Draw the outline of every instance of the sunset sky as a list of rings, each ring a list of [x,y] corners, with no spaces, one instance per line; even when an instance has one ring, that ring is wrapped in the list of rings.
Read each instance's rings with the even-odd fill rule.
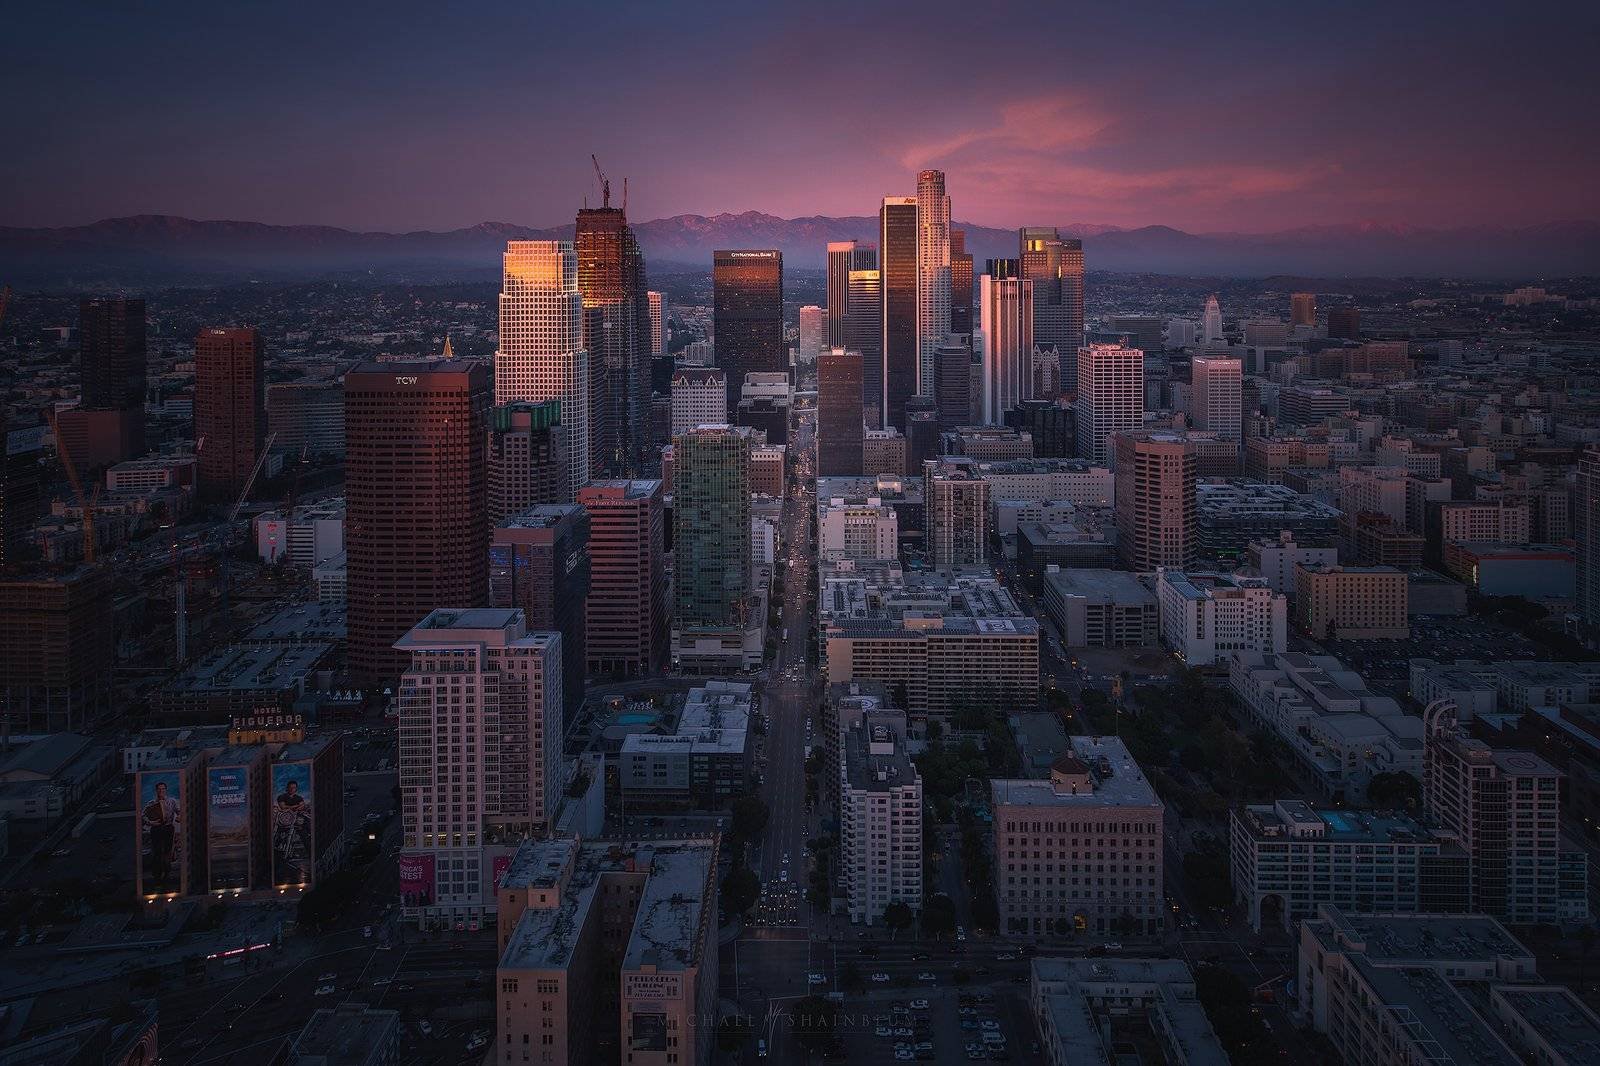
[[[597,196],[588,154],[595,151],[617,187],[629,176],[631,218],[757,210],[785,216],[872,213],[882,195],[913,192],[916,168],[945,168],[957,218],[992,225],[1078,222],[1249,231],[1368,221],[1404,225],[1521,224],[1599,216],[1600,4],[1370,4],[969,4],[409,3],[104,3],[13,9],[0,42],[0,225],[73,225],[120,214],[155,213],[376,229],[448,229],[490,220],[546,226],[569,220],[583,195]]]

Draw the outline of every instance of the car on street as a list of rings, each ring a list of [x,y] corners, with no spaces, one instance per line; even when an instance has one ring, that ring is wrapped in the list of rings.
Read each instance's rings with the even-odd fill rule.
[[[909,1006],[911,1010],[929,1010],[929,1001],[926,999],[918,998],[910,1001]]]
[[[317,979],[319,983],[324,983],[336,981],[337,975],[332,972],[320,974]]]
[[[433,1028],[427,1020],[424,1019],[417,1022],[418,1031],[425,1037],[431,1037],[433,1034]]]
[[[331,984],[325,984],[317,987],[314,991],[314,995],[319,997],[332,994],[336,991],[336,987]]]
[[[998,961],[1014,961],[1017,957],[1015,954],[1008,952],[1006,953],[1002,953],[996,956]]]
[[[918,974],[918,980],[923,982],[932,983],[937,981],[937,977],[931,972],[924,971]]]
[[[981,1028],[988,1031],[998,1031],[1000,1026],[998,1021],[991,1019],[984,1019],[981,1023]]]
[[[890,976],[886,973],[882,972],[873,972],[870,978],[873,983],[886,983],[890,980]]]
[[[887,1026],[879,1026],[874,1029],[874,1035],[879,1038],[890,1038],[894,1035],[892,1028]]]

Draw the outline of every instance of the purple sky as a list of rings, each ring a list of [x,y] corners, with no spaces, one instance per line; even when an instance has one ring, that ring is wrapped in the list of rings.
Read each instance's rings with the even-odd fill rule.
[[[1001,226],[1079,222],[1248,231],[1369,221],[1406,225],[1521,224],[1599,216],[1600,4],[1371,4],[997,4],[695,4],[393,3],[382,5],[106,2],[31,5],[10,15],[0,45],[0,225],[73,225],[120,214],[153,213],[379,229],[446,229],[492,220],[543,226],[568,221],[585,194],[597,197],[588,154],[595,151],[617,187],[629,176],[631,218],[755,209],[785,216],[872,213],[882,195],[911,193],[918,167],[945,168],[957,218]]]

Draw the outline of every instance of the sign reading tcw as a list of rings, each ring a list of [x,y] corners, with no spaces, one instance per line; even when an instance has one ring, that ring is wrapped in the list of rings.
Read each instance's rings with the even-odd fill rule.
[[[417,384],[419,380],[417,376],[395,376],[395,383],[398,385],[413,385]]]

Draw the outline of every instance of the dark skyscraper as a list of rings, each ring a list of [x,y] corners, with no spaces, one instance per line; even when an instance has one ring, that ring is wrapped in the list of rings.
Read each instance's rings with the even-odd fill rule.
[[[821,354],[818,360],[817,439],[819,476],[859,475],[863,472],[862,357],[858,351],[836,348]]]
[[[556,399],[536,403],[528,401],[499,405],[492,410],[486,451],[489,519],[495,523],[535,505],[571,502],[574,494],[566,484],[567,466],[565,431],[561,424],[561,402]]]
[[[962,345],[945,345],[936,350],[934,365],[934,402],[941,430],[951,430],[971,423],[972,366],[972,352]]]
[[[848,347],[846,319],[850,309],[849,276],[852,271],[877,269],[876,249],[852,241],[830,242],[827,249],[825,345],[830,348]]]
[[[346,426],[346,532],[349,665],[353,674],[372,682],[399,676],[408,659],[391,646],[437,606],[474,607],[487,605],[490,526],[487,515],[485,454],[490,396],[487,369],[477,362],[437,361],[417,363],[366,363],[345,376]]]
[[[265,439],[266,425],[263,353],[259,335],[254,328],[203,329],[196,338],[195,364],[194,429],[196,439],[205,441],[196,458],[201,491],[214,498],[231,499],[239,494],[254,467]]]
[[[80,301],[79,331],[81,400],[80,410],[104,427],[95,431],[103,436],[116,439],[112,461],[139,456],[145,451],[143,410],[147,381],[146,314],[143,299],[109,298],[87,298]],[[111,413],[104,418],[97,413]]]
[[[1332,339],[1360,340],[1360,310],[1354,306],[1330,307],[1327,316],[1328,321],[1327,336]]]
[[[586,654],[586,606],[591,580],[590,542],[591,522],[585,507],[575,503],[539,505],[506,517],[493,529],[490,562],[491,606],[524,610],[528,631],[558,631],[562,638],[562,693],[568,721],[573,721],[585,698]]]
[[[737,410],[746,373],[755,372],[789,372],[787,352],[784,340],[782,312],[782,255],[778,250],[719,250],[714,253],[713,279],[714,295],[714,341],[716,365],[724,370],[727,380],[729,412]]]
[[[913,197],[885,197],[880,212],[879,243],[879,269],[882,298],[882,359],[883,371],[881,423],[884,428],[905,429],[905,401],[916,393],[919,362],[918,337],[918,248],[917,199]]]
[[[634,470],[641,461],[647,443],[643,432],[648,409],[651,336],[650,308],[643,255],[622,209],[606,206],[578,211],[574,241],[578,266],[578,287],[583,303],[583,340],[591,363],[591,450],[593,469],[615,473]]]
[[[848,281],[850,303],[845,325],[846,347],[862,354],[863,413],[865,424],[872,428],[882,428],[882,307],[880,270],[851,271]]]
[[[662,484],[660,480],[597,481],[579,490],[578,498],[589,514],[591,575],[587,609],[587,653],[592,673],[642,677],[661,669],[665,663],[669,626],[666,574],[664,564],[665,523]]]
[[[1081,240],[1061,237],[1053,227],[1026,227],[1019,232],[1020,277],[1033,282],[1033,343],[1041,349],[1053,347],[1060,356],[1063,381],[1076,381],[1076,349],[1084,343],[1084,260]]]
[[[965,250],[965,234],[963,229],[951,228],[950,235],[952,292],[951,297],[951,333],[970,338],[973,326],[973,300],[974,268],[972,255]]]

